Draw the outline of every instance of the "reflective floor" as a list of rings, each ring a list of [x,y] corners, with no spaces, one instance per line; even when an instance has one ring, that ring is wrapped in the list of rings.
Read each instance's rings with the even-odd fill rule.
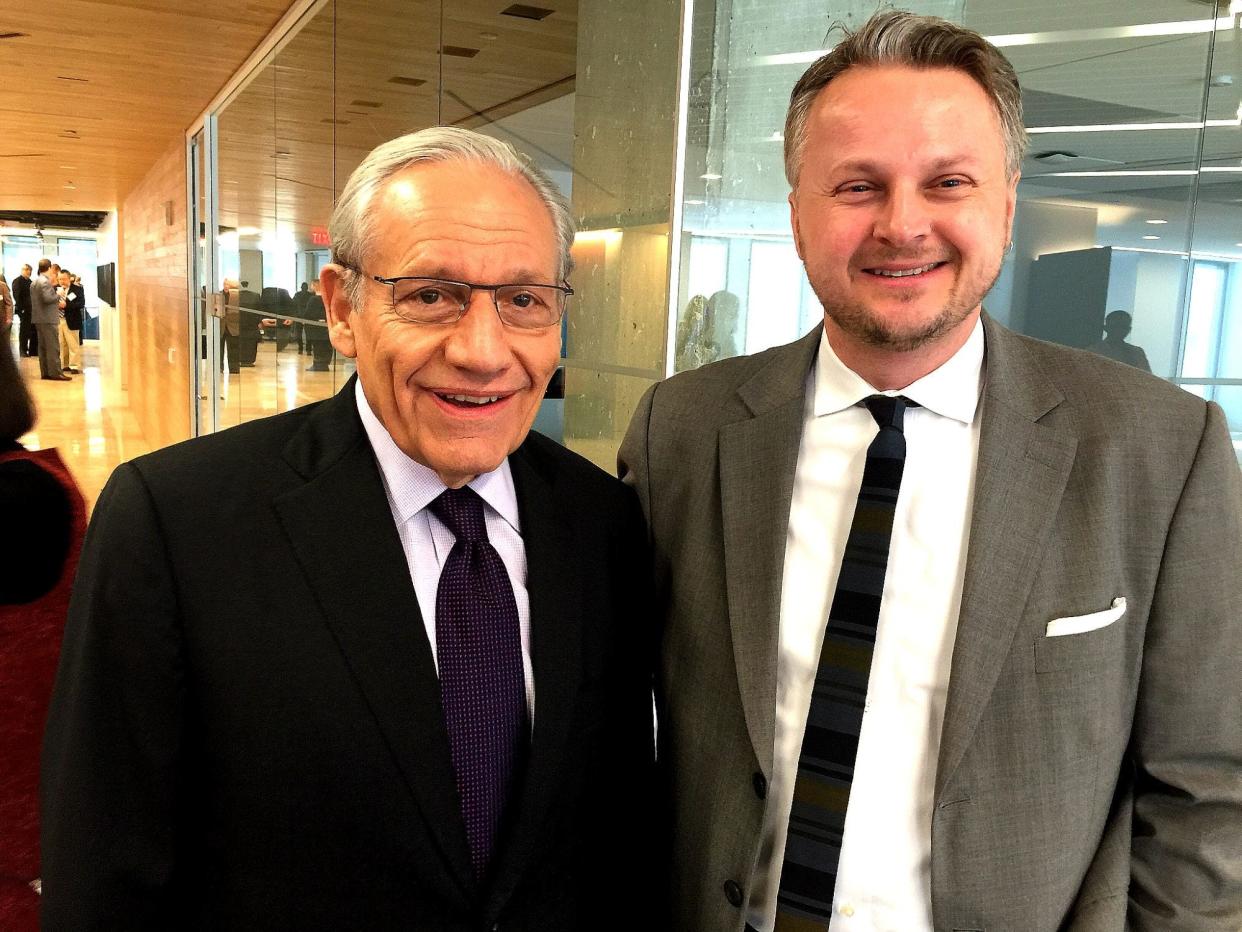
[[[258,344],[254,366],[241,368],[239,373],[223,372],[218,397],[218,430],[274,414],[330,397],[342,387],[354,370],[353,361],[334,355],[327,371],[311,371],[312,357],[307,353],[300,353],[294,343],[279,349],[273,341],[264,341]],[[201,417],[205,426],[211,423],[210,399],[204,396],[199,399]],[[200,380],[206,384],[205,364]]]
[[[40,380],[37,358],[20,358],[19,363],[38,409],[38,420],[35,429],[19,440],[28,449],[57,448],[79,485],[90,509],[114,468],[120,463],[150,451],[126,402],[124,392],[105,391],[99,365],[99,343],[89,340],[82,348],[82,373],[65,382]],[[10,350],[17,348],[15,339]]]

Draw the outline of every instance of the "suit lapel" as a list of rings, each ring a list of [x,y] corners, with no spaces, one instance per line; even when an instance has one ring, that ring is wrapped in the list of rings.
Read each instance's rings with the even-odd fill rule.
[[[318,407],[303,430],[290,441],[283,454],[290,465],[306,478],[305,484],[277,498],[274,504],[326,622],[361,690],[456,883],[456,893],[465,904],[475,886],[454,781],[433,656],[380,474],[355,406],[353,378],[336,396]]]
[[[936,781],[936,797],[938,801],[960,762],[987,705],[1028,600],[1040,559],[1052,528],[1074,459],[1076,439],[1071,430],[1042,423],[1041,419],[1064,400],[1020,340],[985,316],[986,374],[975,493],[961,607],[952,661]]]
[[[767,364],[737,390],[753,416],[724,426],[719,433],[719,461],[726,586],[736,671],[747,724],[758,761],[766,774],[771,775],[774,747],[779,622],[785,548],[791,500],[804,417],[806,379],[819,344],[821,326],[804,338],[772,354]]]
[[[532,664],[535,686],[535,711],[530,756],[509,831],[501,846],[488,893],[489,907],[497,907],[508,899],[535,852],[557,792],[562,763],[570,752],[568,741],[581,674],[583,597],[572,529],[561,511],[569,502],[557,491],[555,462],[528,439],[509,459],[518,501],[522,537],[527,559],[527,587],[530,603]]]

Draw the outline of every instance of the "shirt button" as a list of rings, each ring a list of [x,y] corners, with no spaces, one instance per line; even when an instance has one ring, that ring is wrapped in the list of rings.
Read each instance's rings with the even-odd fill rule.
[[[768,789],[768,783],[762,772],[754,772],[752,781],[755,794],[759,800],[765,800]]]
[[[839,911],[844,917],[853,917],[855,913],[854,909],[851,905],[847,904],[841,907]]]
[[[733,880],[727,880],[723,886],[724,892],[729,903],[735,907],[741,907],[744,899],[742,890],[739,884]]]

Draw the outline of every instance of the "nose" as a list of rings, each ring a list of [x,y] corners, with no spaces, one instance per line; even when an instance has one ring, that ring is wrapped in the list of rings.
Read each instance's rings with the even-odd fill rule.
[[[446,360],[455,367],[483,377],[490,377],[502,372],[512,363],[513,355],[509,342],[509,333],[500,319],[490,292],[480,289],[472,292],[466,312],[452,327],[444,346]]]
[[[907,186],[894,186],[887,194],[875,223],[874,236],[880,241],[895,247],[904,247],[915,243],[930,232],[930,213],[921,191]]]

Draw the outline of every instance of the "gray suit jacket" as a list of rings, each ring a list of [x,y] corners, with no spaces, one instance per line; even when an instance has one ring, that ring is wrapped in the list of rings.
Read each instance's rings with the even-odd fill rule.
[[[974,512],[937,777],[932,837],[932,901],[935,929],[999,932],[1237,930],[1242,926],[1242,629],[1238,600],[1242,566],[1242,483],[1221,410],[1146,374],[1099,357],[1015,335],[985,317],[987,368]],[[725,893],[750,888],[773,757],[779,607],[787,526],[804,410],[805,384],[822,328],[791,345],[679,375],[647,391],[620,453],[622,476],[639,491],[654,544],[654,575],[665,612],[659,697],[661,754],[669,783],[674,839],[671,879],[677,930],[742,930],[745,914]],[[1045,638],[1050,619],[1104,610],[1120,595],[1129,605],[1121,620],[1089,633]]]
[[[35,324],[57,324],[62,316],[59,306],[55,286],[41,275],[32,278],[30,288],[31,322]]]

